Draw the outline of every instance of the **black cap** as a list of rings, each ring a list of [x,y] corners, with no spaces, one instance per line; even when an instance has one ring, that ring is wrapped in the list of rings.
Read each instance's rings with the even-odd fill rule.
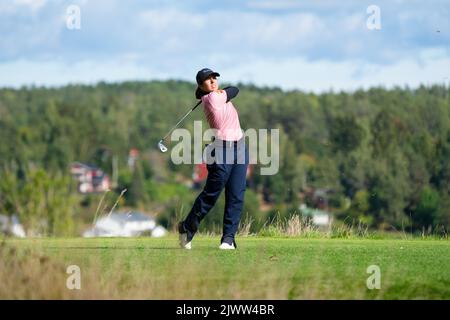
[[[206,68],[204,68],[197,72],[196,78],[197,84],[200,85],[207,79],[212,75],[216,76],[216,77],[220,76],[220,74],[211,70],[212,69]]]

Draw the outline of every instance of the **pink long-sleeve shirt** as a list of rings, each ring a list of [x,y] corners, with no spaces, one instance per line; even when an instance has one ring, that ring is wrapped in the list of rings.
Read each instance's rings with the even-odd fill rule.
[[[201,98],[204,106],[204,111],[208,122],[211,128],[217,129],[216,137],[221,140],[234,141],[240,140],[243,136],[237,111],[231,101],[227,102],[227,95],[226,91],[223,90],[219,91],[213,91]]]

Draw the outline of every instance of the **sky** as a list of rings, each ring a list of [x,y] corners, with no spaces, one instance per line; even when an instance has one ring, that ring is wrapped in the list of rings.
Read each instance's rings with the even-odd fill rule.
[[[205,66],[221,73],[220,81],[316,92],[365,89],[375,86],[408,86],[412,88],[422,85],[443,84],[450,85],[450,0],[415,1],[389,0],[306,1],[294,0],[231,0],[218,2],[202,0],[162,1],[111,0],[0,0],[0,87],[43,86],[60,86],[73,83],[94,84],[99,81],[114,82],[133,80],[153,80],[180,79],[194,82],[196,72]],[[367,24],[374,24],[374,11],[368,9],[372,4],[379,8],[379,29],[370,29]]]

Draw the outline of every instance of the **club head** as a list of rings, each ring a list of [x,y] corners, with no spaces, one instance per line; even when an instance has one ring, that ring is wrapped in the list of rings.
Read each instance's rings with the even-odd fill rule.
[[[160,140],[158,143],[158,147],[160,151],[164,153],[165,152],[168,150],[166,146],[164,145],[163,140]]]

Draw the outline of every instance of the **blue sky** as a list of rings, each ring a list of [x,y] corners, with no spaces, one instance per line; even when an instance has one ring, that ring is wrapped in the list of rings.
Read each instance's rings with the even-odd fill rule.
[[[0,0],[0,86],[15,87],[30,85],[58,86],[70,83],[94,83],[100,81],[114,82],[128,80],[179,79],[194,81],[197,70],[206,66],[221,72],[221,80],[318,92],[330,90],[351,90],[381,85],[387,87],[407,85],[411,87],[436,83],[450,85],[450,0],[415,1],[389,0],[314,1],[274,0],[189,1],[49,0]],[[78,5],[81,11],[81,30],[69,30],[66,25],[68,5]],[[365,24],[368,18],[367,7],[373,4],[380,8],[381,30],[369,30]]]

